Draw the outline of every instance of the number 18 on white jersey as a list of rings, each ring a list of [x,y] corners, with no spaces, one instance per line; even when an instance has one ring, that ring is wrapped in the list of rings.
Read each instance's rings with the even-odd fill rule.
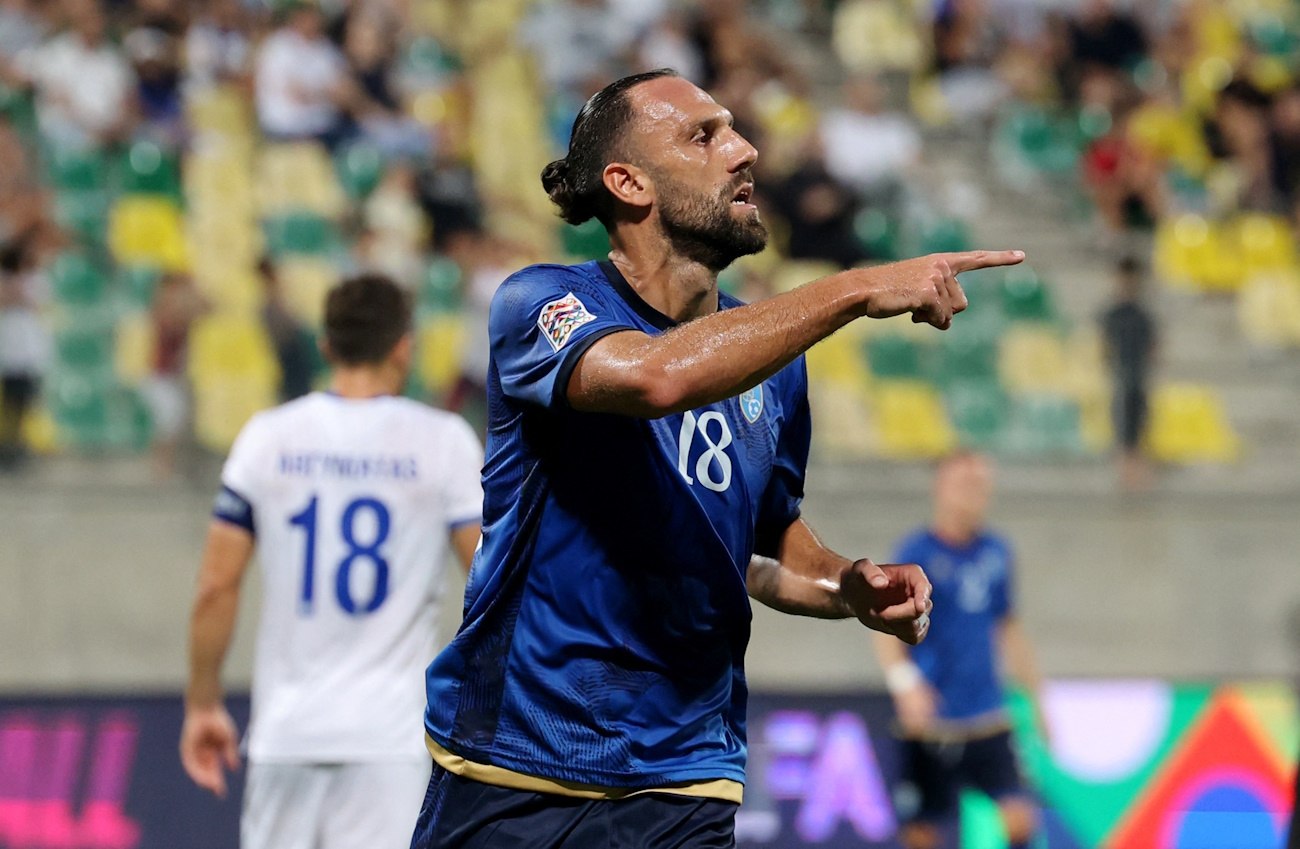
[[[315,393],[253,417],[238,437],[223,470],[216,516],[253,532],[265,580],[256,656],[248,750],[252,760],[296,762],[379,760],[423,757],[424,670],[435,651],[437,604],[449,529],[480,519],[482,448],[463,419],[403,398],[348,399]]]

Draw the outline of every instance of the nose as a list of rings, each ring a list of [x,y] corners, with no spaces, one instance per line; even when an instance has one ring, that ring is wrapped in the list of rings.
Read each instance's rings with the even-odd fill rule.
[[[732,138],[728,140],[729,153],[728,160],[728,173],[735,173],[749,169],[755,164],[758,158],[758,151],[750,142],[732,128],[728,128]]]

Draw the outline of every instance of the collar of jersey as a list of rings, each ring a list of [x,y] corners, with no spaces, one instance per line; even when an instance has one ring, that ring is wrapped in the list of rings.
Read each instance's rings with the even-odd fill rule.
[[[665,330],[675,327],[678,323],[670,317],[660,312],[645,302],[626,280],[622,273],[612,262],[600,260],[597,264],[617,294],[643,319],[658,329]]]

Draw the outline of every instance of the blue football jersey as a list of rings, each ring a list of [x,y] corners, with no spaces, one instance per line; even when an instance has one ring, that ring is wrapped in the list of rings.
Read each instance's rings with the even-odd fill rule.
[[[753,551],[771,551],[781,532],[799,516],[810,437],[806,371],[802,358],[740,396],[656,420],[572,411],[566,403],[567,381],[582,354],[602,336],[631,329],[659,335],[675,323],[642,300],[610,262],[574,266],[538,265],[513,274],[496,293],[490,312],[489,428],[484,471],[483,542],[468,579],[462,628],[428,669],[426,730],[436,745],[465,760],[556,780],[615,789],[718,780],[743,781],[746,755],[744,657],[752,620],[745,575]],[[740,304],[723,294],[720,309]]]
[[[941,719],[958,721],[985,717],[1004,708],[1004,695],[997,671],[996,632],[998,623],[1011,613],[1012,560],[1009,546],[997,536],[982,533],[965,546],[952,546],[928,530],[919,530],[904,540],[896,551],[894,563],[917,563],[924,569],[933,586],[934,613],[928,635],[920,645],[910,649],[911,656],[939,696],[938,715]]]

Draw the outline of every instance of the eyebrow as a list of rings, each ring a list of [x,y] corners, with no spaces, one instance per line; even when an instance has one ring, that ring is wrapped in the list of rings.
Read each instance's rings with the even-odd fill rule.
[[[725,109],[720,112],[692,122],[688,126],[688,134],[693,135],[698,129],[707,129],[716,128],[719,124],[724,124],[729,127],[734,127],[735,120],[733,114],[728,110]]]

